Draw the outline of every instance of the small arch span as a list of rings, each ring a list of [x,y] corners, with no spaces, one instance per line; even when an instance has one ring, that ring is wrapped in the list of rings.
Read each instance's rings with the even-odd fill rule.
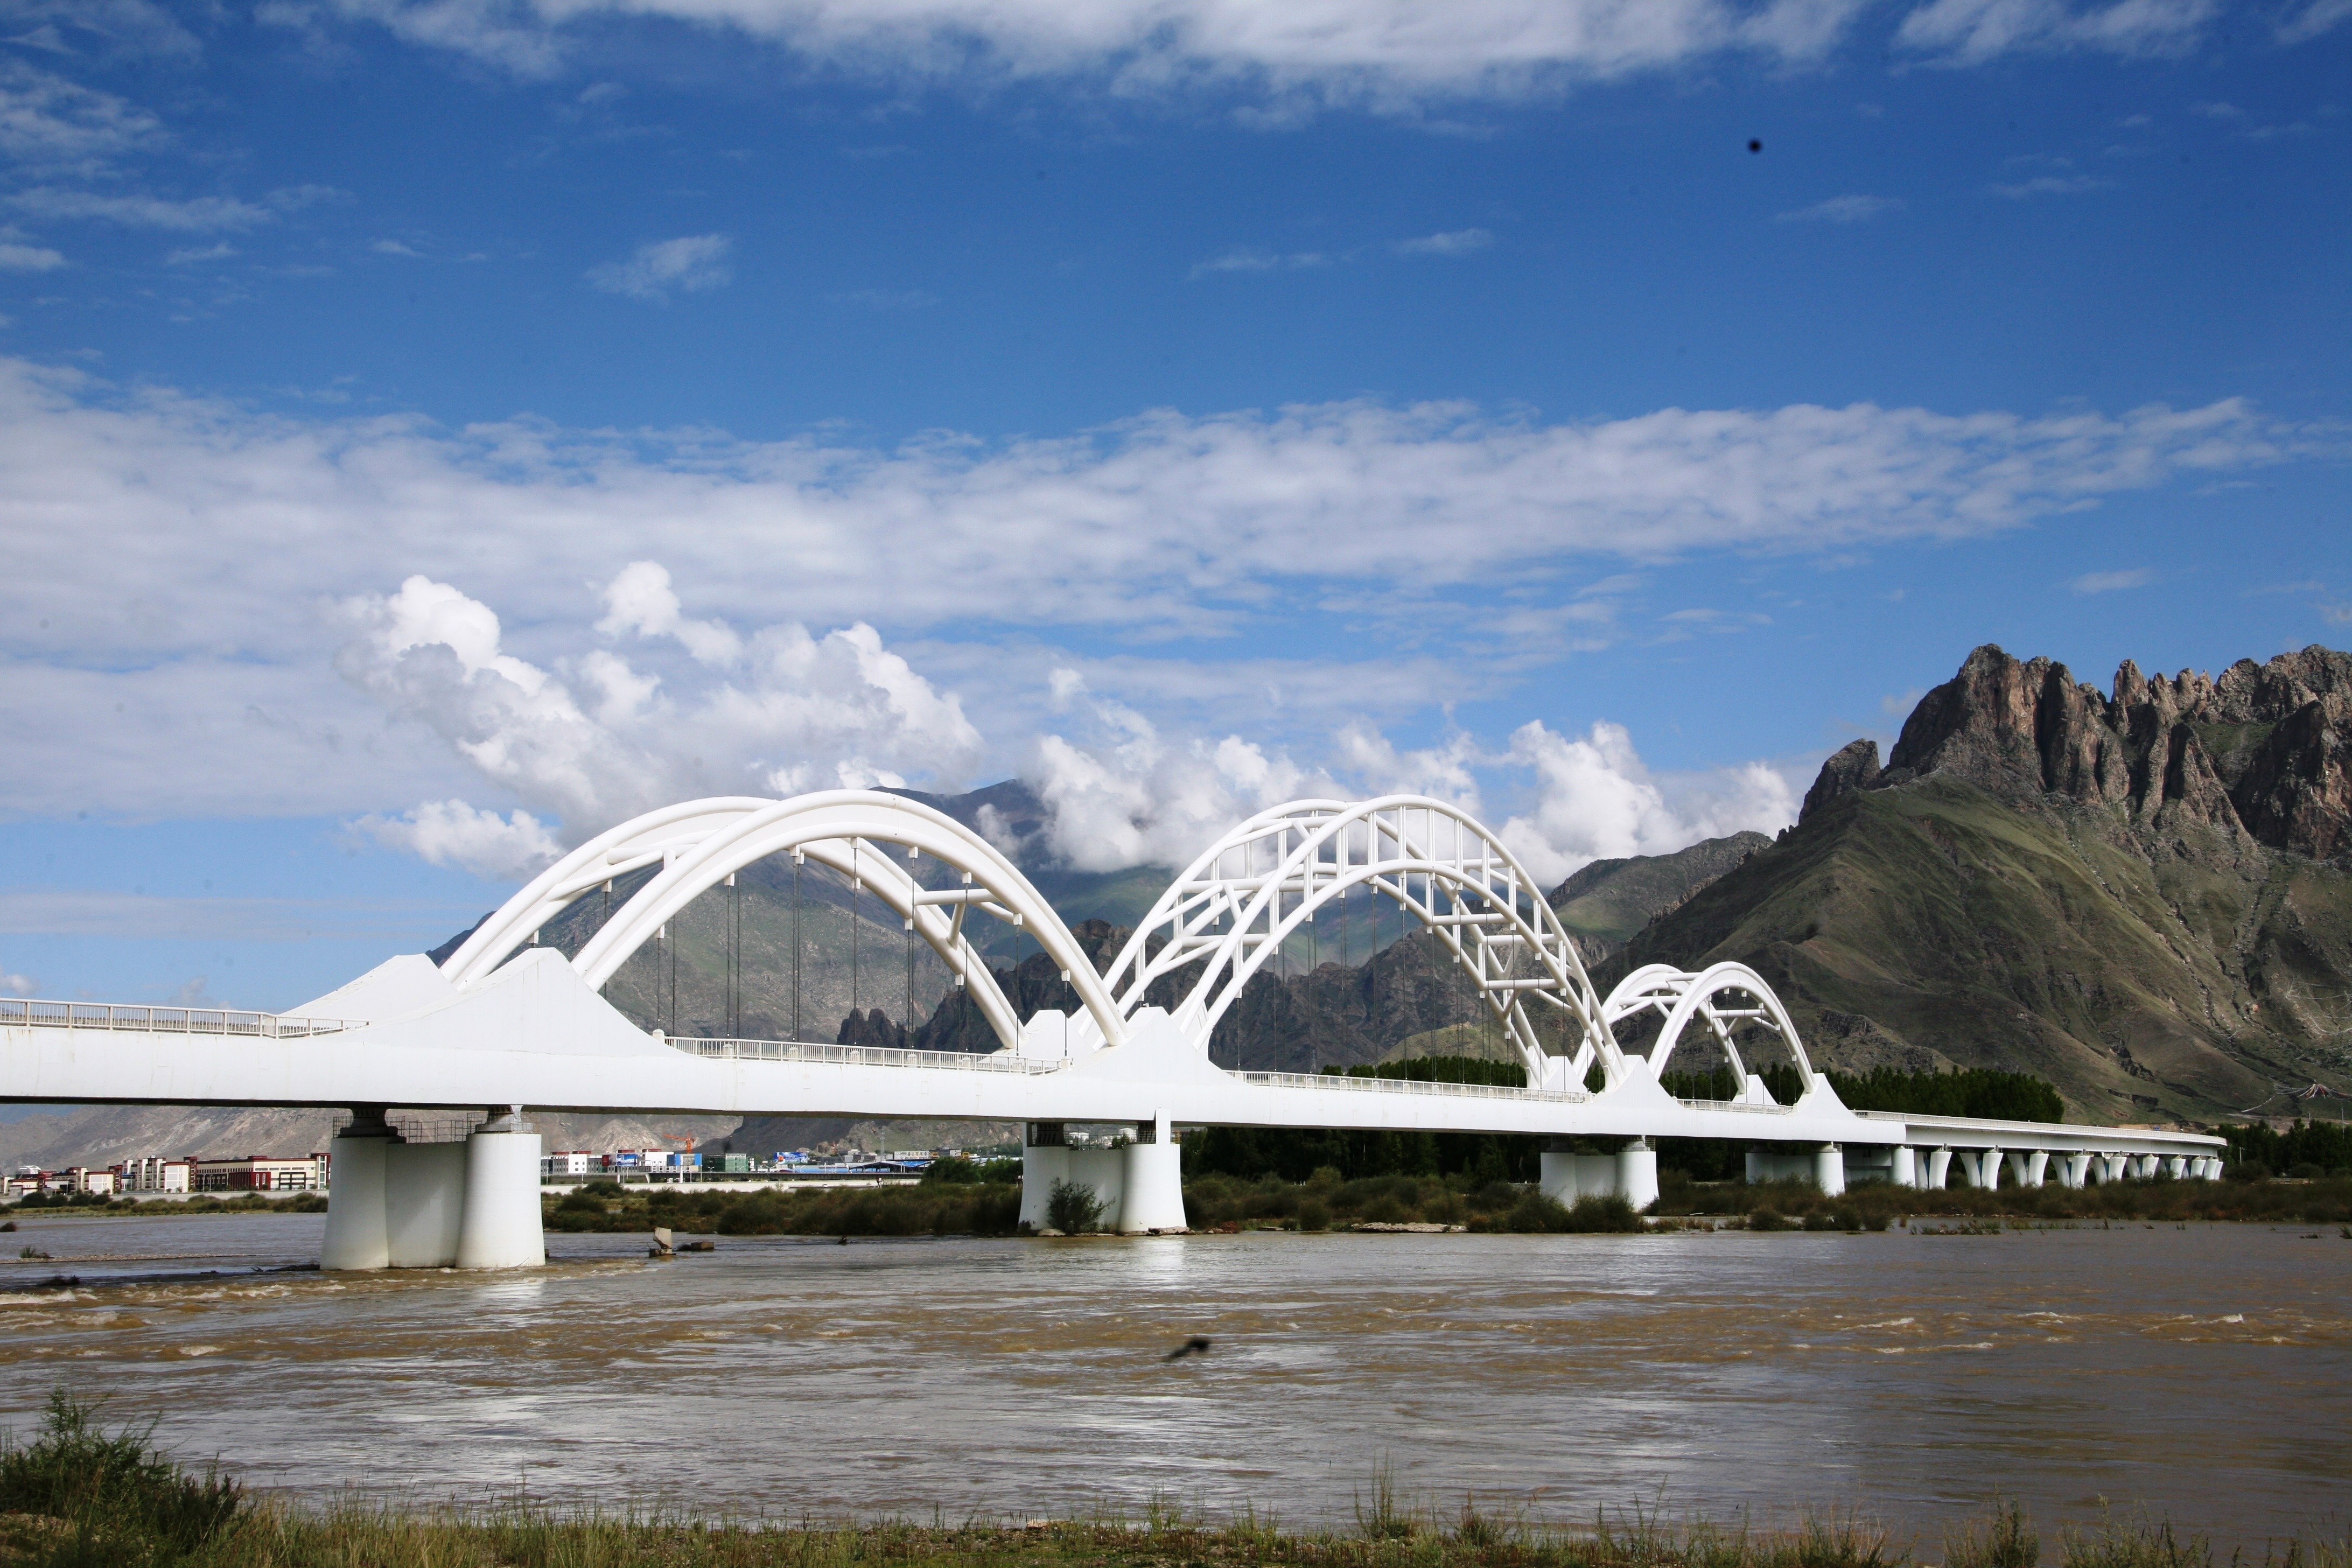
[[[1646,1058],[1653,1077],[1662,1079],[1694,1023],[1704,1028],[1699,1039],[1720,1054],[1739,1089],[1738,1102],[1763,1105],[1774,1104],[1763,1083],[1740,1053],[1735,1035],[1741,1026],[1752,1026],[1783,1042],[1793,1058],[1804,1096],[1826,1086],[1812,1068],[1792,1019],[1769,984],[1748,966],[1727,961],[1693,973],[1655,964],[1636,968],[1614,986],[1600,1010],[1612,1038],[1618,1024],[1647,1015],[1656,1015],[1660,1027]]]

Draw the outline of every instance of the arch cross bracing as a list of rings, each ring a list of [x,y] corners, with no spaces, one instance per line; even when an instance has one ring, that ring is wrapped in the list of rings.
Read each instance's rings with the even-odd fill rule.
[[[443,973],[461,988],[482,981],[555,915],[620,875],[660,863],[662,869],[617,910],[571,961],[589,985],[601,988],[635,950],[656,936],[694,898],[761,858],[786,851],[839,871],[895,911],[943,962],[1007,1047],[1018,1045],[1022,1024],[966,933],[967,918],[975,910],[1026,930],[1067,973],[1102,1044],[1118,1045],[1127,1037],[1127,1019],[1059,917],[1011,861],[973,830],[928,805],[884,792],[840,789],[779,801],[754,797],[718,797],[662,808],[618,826],[563,857],[490,916],[443,965]],[[926,889],[907,867],[909,858],[928,854],[961,876],[960,887]]]
[[[1740,1055],[1734,1035],[1741,1026],[1753,1026],[1785,1042],[1793,1058],[1804,1093],[1812,1093],[1818,1080],[1791,1017],[1768,984],[1749,967],[1734,963],[1719,963],[1695,973],[1655,964],[1637,968],[1615,985],[1601,1008],[1601,1020],[1612,1037],[1619,1024],[1645,1013],[1655,1013],[1661,1020],[1658,1035],[1646,1058],[1653,1077],[1662,1077],[1693,1022],[1703,1024],[1706,1037],[1724,1056],[1743,1100],[1769,1103],[1761,1083]]]
[[[1301,800],[1264,811],[1228,832],[1181,874],[1148,913],[1107,973],[1119,1010],[1131,1018],[1157,982],[1198,963],[1203,968],[1172,1014],[1178,1024],[1203,1050],[1217,1023],[1252,979],[1322,907],[1361,886],[1391,901],[1434,934],[1474,983],[1481,1005],[1500,1025],[1529,1071],[1529,1085],[1580,1089],[1591,1066],[1599,1062],[1610,1087],[1622,1079],[1626,1062],[1602,1020],[1601,1005],[1568,933],[1517,858],[1476,819],[1449,803],[1412,795],[1362,801]],[[1557,1014],[1573,1045],[1563,1066],[1545,1050],[1539,1019]]]

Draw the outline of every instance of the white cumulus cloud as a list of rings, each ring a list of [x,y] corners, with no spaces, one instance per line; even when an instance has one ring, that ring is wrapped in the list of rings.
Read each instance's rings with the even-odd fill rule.
[[[1499,832],[1503,840],[1542,881],[1553,884],[1596,859],[1667,853],[1695,842],[1746,830],[1771,833],[1795,821],[1800,797],[1789,778],[1759,761],[1705,774],[1660,779],[1643,764],[1624,725],[1596,721],[1582,737],[1561,735],[1538,721],[1524,725],[1511,736],[1510,758],[1535,774],[1533,810],[1509,817]]]
[[[705,644],[721,631],[732,641],[731,672],[678,694],[614,650],[598,647],[552,671],[508,653],[497,612],[452,585],[416,574],[390,595],[358,595],[343,610],[357,634],[337,657],[344,676],[397,716],[437,733],[483,781],[524,804],[504,819],[458,800],[426,803],[398,817],[369,816],[361,826],[379,838],[489,874],[512,874],[608,826],[654,805],[714,792],[789,794],[814,787],[901,785],[911,776],[958,775],[973,762],[981,742],[954,695],[939,692],[862,623],[816,637],[796,624],[766,626],[744,639],[711,623],[685,620],[657,565],[639,562],[608,585],[604,634]]]

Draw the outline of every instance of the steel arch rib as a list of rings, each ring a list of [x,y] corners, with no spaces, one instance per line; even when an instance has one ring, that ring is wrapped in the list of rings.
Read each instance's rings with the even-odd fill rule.
[[[1725,962],[1683,977],[1687,982],[1665,1019],[1649,1058],[1654,1076],[1662,1077],[1685,1029],[1693,1019],[1703,1016],[1732,1058],[1736,1074],[1745,1071],[1722,1024],[1713,1014],[1712,998],[1727,990],[1737,990],[1754,997],[1790,1047],[1800,1071],[1804,1091],[1810,1093],[1819,1080],[1791,1018],[1768,983],[1745,964]]]
[[[1263,811],[1234,828],[1195,859],[1154,905],[1108,973],[1124,1012],[1139,1008],[1154,980],[1203,958],[1207,965],[1177,1012],[1179,1019],[1204,1043],[1227,1007],[1283,941],[1327,903],[1358,885],[1370,885],[1441,934],[1457,962],[1473,970],[1486,1005],[1503,1018],[1532,1074],[1542,1070],[1541,1047],[1515,987],[1490,985],[1489,952],[1526,945],[1548,974],[1551,1000],[1577,1016],[1584,1036],[1574,1059],[1578,1071],[1598,1055],[1612,1084],[1622,1077],[1622,1058],[1600,1017],[1600,1003],[1571,940],[1540,895],[1539,885],[1505,846],[1466,812],[1427,796],[1392,795],[1358,803],[1307,799]],[[1471,890],[1511,929],[1489,933],[1482,924],[1456,932],[1411,895],[1409,879],[1416,875],[1444,885],[1454,896]],[[1423,814],[1423,837],[1432,837],[1440,820],[1451,825],[1455,848],[1450,857],[1416,841],[1411,816]],[[1250,851],[1271,837],[1276,863],[1263,871],[1248,868]],[[1237,852],[1244,858],[1242,872],[1226,876],[1221,867]],[[1278,900],[1293,891],[1301,896],[1286,912]],[[1538,913],[1530,921],[1520,907],[1522,894]],[[1161,933],[1169,937],[1155,955],[1148,944]],[[1360,858],[1351,845],[1360,833],[1366,840]]]
[[[1102,981],[1056,913],[1012,862],[977,833],[931,807],[882,792],[843,790],[770,803],[725,825],[675,858],[591,940],[573,961],[587,984],[601,988],[625,959],[702,892],[734,872],[769,855],[797,848],[839,869],[849,869],[855,843],[866,839],[915,848],[975,877],[1070,975],[1072,984],[1108,1046],[1124,1042],[1127,1025]],[[915,921],[917,931],[966,982],[1003,1041],[1016,1043],[1020,1026],[989,973],[964,940],[951,935],[955,922],[939,906],[917,904],[914,879],[889,857],[855,858],[855,863],[887,905]]]
[[[579,895],[608,879],[653,862],[675,847],[698,842],[712,830],[775,803],[764,797],[711,797],[670,805],[633,817],[571,851],[513,896],[478,927],[440,967],[453,984],[463,987],[489,974],[536,930],[563,911]]]

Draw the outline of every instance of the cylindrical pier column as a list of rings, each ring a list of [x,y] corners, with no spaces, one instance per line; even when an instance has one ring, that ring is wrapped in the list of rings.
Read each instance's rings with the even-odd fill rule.
[[[331,1139],[329,1207],[320,1268],[330,1270],[378,1270],[389,1264],[385,1196],[386,1151],[397,1136],[384,1121],[383,1106],[355,1107],[352,1122]]]
[[[1891,1180],[1895,1185],[1916,1189],[1922,1184],[1916,1150],[1907,1145],[1898,1145],[1892,1151]]]
[[[1616,1156],[1616,1194],[1626,1200],[1636,1211],[1644,1211],[1656,1201],[1659,1195],[1656,1151],[1644,1138],[1635,1138],[1620,1149]]]
[[[1945,1190],[1953,1152],[1948,1148],[1939,1148],[1928,1153],[1926,1185],[1927,1190]]]
[[[1814,1183],[1823,1194],[1833,1196],[1842,1194],[1845,1190],[1844,1163],[1843,1151],[1837,1143],[1823,1144],[1814,1154]]]
[[[1138,1123],[1135,1141],[1126,1148],[1118,1228],[1124,1234],[1181,1233],[1188,1228],[1181,1185],[1181,1148],[1164,1110],[1150,1122]]]
[[[520,1106],[509,1106],[475,1131],[465,1146],[465,1184],[456,1267],[467,1269],[498,1269],[541,1266],[546,1261],[540,1198],[541,1150],[540,1135],[524,1121]]]
[[[1054,1183],[1069,1179],[1069,1167],[1066,1124],[1059,1122],[1026,1122],[1023,1157],[1022,1205],[1018,1222],[1034,1231],[1049,1228],[1048,1209]]]
[[[2080,1189],[2085,1186],[2091,1162],[2091,1155],[2077,1152],[2063,1155],[2058,1164],[2060,1181],[2063,1186],[2071,1189]]]

